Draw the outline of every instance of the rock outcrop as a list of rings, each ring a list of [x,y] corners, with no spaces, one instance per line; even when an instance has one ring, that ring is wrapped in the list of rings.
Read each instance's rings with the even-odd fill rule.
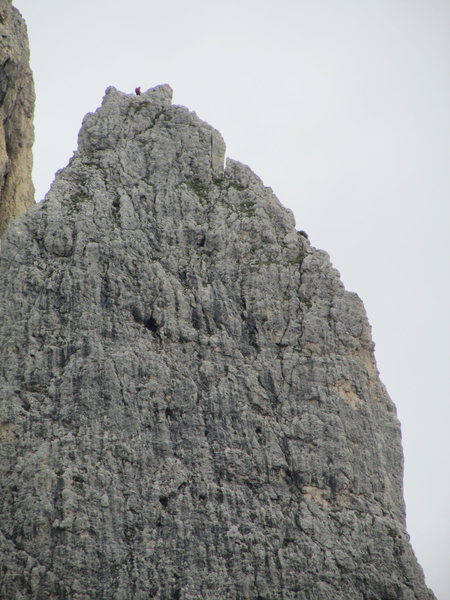
[[[101,108],[84,118],[78,149],[69,165],[59,173],[46,199],[8,227],[0,258],[0,450],[1,454],[0,597],[10,600],[90,600],[200,600],[431,600],[405,531],[400,433],[394,407],[378,377],[369,325],[359,296],[345,290],[326,253],[313,248],[306,237],[295,230],[293,216],[247,166],[225,158],[225,145],[219,133],[185,108],[171,105],[171,88],[165,84],[136,97],[108,89]]]
[[[34,204],[34,187],[32,181],[32,147],[34,139],[33,117],[35,100],[33,79],[29,64],[29,52],[26,26],[19,12],[11,4],[11,0],[0,0],[0,236],[2,236],[10,220],[17,217]]]

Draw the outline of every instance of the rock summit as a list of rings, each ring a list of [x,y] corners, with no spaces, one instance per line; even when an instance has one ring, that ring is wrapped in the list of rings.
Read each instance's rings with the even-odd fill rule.
[[[0,253],[0,597],[10,600],[148,600],[433,600],[412,550],[405,527],[400,430],[395,408],[377,374],[370,329],[362,302],[355,293],[346,292],[326,253],[312,247],[307,238],[296,230],[292,214],[247,166],[226,158],[222,136],[185,107],[171,105],[171,86],[162,85],[136,96],[108,88],[100,109],[84,118],[78,148],[68,166],[59,172],[45,200],[10,225]]]

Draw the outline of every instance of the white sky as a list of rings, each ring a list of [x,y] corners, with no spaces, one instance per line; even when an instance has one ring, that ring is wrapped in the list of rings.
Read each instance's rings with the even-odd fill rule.
[[[202,0],[126,0],[76,0],[14,0],[28,24],[37,96],[34,176],[38,200],[45,196],[56,170],[65,166],[76,146],[76,138],[84,113],[97,109],[107,85],[131,92],[139,84],[144,89],[166,82],[173,86],[175,103],[187,106],[222,132],[227,144],[227,155],[249,165],[294,213],[298,229],[306,229],[314,246],[328,250],[347,288],[362,296],[372,326],[380,375],[397,407],[402,426],[405,457],[405,492],[408,526],[413,546],[429,583],[440,600],[450,599],[449,561],[450,453],[449,325],[450,75],[450,0]]]

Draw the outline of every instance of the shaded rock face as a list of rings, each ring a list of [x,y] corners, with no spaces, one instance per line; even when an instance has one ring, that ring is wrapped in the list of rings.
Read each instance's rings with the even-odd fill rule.
[[[17,10],[11,6],[11,0],[0,0],[0,236],[2,236],[10,220],[17,217],[34,204],[34,188],[31,177],[32,165],[32,147],[34,139],[33,114],[35,97],[33,79],[29,64],[28,40],[25,23]]]
[[[295,229],[293,216],[246,166],[224,158],[225,146],[220,134],[183,107],[171,105],[171,88],[164,84],[136,98],[109,88],[99,111],[84,118],[78,149],[67,168],[59,173],[46,199],[10,226],[4,241],[0,261],[0,438],[1,444],[0,597],[10,599],[217,600],[421,600],[435,598],[426,586],[405,532],[400,434],[393,405],[378,377],[370,331],[363,306],[356,294],[346,292],[326,253],[316,250]]]

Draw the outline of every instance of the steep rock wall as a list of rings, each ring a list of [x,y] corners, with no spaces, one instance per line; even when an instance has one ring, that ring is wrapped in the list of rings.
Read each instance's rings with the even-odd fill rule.
[[[345,290],[326,253],[313,248],[271,191],[244,164],[224,159],[225,147],[220,134],[183,107],[172,106],[170,86],[159,86],[136,98],[109,88],[99,111],[84,118],[78,149],[68,167],[59,173],[45,201],[12,224],[4,240],[0,263],[0,481],[2,502],[0,516],[0,596],[10,599],[199,600],[428,600],[434,597],[425,585],[406,533],[402,492],[402,450],[394,407],[377,375],[369,325],[360,298]]]
[[[0,236],[2,236],[9,222],[34,204],[34,188],[31,177],[32,165],[32,147],[34,139],[33,117],[35,100],[33,79],[29,64],[28,40],[25,23],[17,10],[11,6],[11,0],[0,0]]]

